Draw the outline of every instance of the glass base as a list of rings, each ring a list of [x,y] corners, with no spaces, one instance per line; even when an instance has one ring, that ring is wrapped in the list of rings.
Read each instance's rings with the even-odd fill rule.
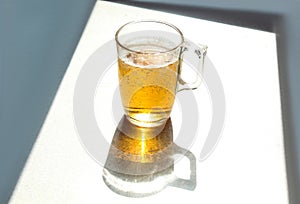
[[[156,121],[141,121],[133,118],[127,115],[126,118],[133,124],[137,126],[144,127],[155,127],[160,126],[165,124],[168,118],[166,118]]]

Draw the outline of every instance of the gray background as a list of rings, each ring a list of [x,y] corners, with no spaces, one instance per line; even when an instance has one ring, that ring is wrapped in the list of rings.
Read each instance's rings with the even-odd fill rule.
[[[0,116],[0,203],[7,203],[33,145],[63,76],[65,72],[94,4],[93,0],[21,0],[0,0]]]
[[[95,2],[94,0],[53,0],[49,1],[43,0],[0,0],[0,203],[6,203],[9,199],[51,104],[61,80],[65,72]],[[296,21],[300,20],[300,2],[296,0],[283,1],[279,0],[204,0],[200,1],[194,0],[147,0],[133,1],[123,0],[122,3],[161,10],[210,20],[276,32],[277,36],[281,92],[288,177],[290,203],[295,204],[300,203],[300,194],[297,194],[300,188],[300,124],[300,110],[297,106],[300,102],[300,95],[299,91],[300,83],[298,79],[300,75],[300,24]]]

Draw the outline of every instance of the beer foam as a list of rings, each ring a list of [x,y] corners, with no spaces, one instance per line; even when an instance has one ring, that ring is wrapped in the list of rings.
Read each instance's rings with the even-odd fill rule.
[[[150,52],[144,53],[129,53],[120,59],[123,61],[123,62],[131,66],[143,68],[158,68],[165,67],[173,63],[178,60],[173,54],[167,53],[157,53],[149,51]]]

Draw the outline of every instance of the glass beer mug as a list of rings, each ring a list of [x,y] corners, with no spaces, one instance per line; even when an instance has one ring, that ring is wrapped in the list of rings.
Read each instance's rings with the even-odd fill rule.
[[[146,20],[131,22],[124,25],[116,32],[115,39],[117,44],[119,85],[122,102],[128,120],[135,125],[143,127],[154,127],[164,124],[169,117],[174,103],[176,93],[183,90],[189,90],[197,88],[201,82],[201,75],[203,67],[204,59],[207,50],[207,46],[197,46],[184,40],[182,32],[175,26],[165,22],[157,21]],[[193,64],[197,64],[196,81],[192,83],[186,83],[181,76],[181,71],[183,58],[183,54],[191,55],[194,61]]]

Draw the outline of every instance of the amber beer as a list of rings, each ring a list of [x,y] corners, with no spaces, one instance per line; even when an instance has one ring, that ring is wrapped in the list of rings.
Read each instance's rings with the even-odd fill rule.
[[[201,82],[200,74],[203,67],[205,52],[206,54],[206,46],[201,47],[184,40],[182,32],[175,26],[166,22],[149,20],[143,20],[126,23],[117,30],[115,37],[118,57],[119,75],[119,81],[120,93],[126,116],[131,123],[141,127],[157,127],[165,123],[169,117],[173,106],[176,93],[183,90],[192,90],[197,88]],[[198,68],[197,72],[196,79],[193,83],[188,83],[183,80],[181,76],[181,64],[184,52],[187,56],[194,55],[195,59],[192,64],[196,63]]]
[[[176,92],[177,80],[177,72],[179,64],[178,59],[169,53],[158,53],[154,51],[149,51],[142,53],[129,53],[125,56],[118,59],[120,92],[125,113],[130,121],[136,124],[142,124],[144,126],[150,126],[155,123],[164,122],[169,117],[174,101]]]

